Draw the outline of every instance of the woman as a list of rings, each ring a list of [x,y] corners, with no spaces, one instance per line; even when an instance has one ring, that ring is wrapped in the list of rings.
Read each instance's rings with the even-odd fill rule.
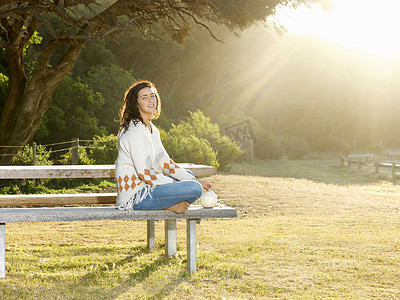
[[[181,168],[172,161],[162,145],[158,129],[150,121],[159,117],[161,109],[161,101],[156,88],[153,83],[144,80],[136,82],[127,90],[120,115],[120,128],[118,136],[118,147],[119,151],[116,163],[117,203],[119,209],[152,210],[166,209],[178,213],[182,213],[188,210],[189,205],[201,196],[203,189],[211,190],[212,186],[208,181],[196,179],[191,172]]]

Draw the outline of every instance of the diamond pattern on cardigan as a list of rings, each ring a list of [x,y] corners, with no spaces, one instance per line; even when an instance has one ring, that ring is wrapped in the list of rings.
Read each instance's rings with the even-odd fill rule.
[[[125,188],[125,191],[128,191],[129,188],[135,189],[134,188],[142,181],[139,179],[134,175],[133,174],[130,178],[128,175],[125,175],[123,179],[121,176],[118,177],[117,182],[117,187],[120,192],[122,192]]]
[[[168,175],[169,174],[173,174],[175,173],[175,169],[180,169],[180,167],[171,160],[170,161],[169,165],[168,163],[164,163],[163,168],[164,173]]]
[[[147,183],[151,185],[153,185],[153,181],[157,180],[157,175],[160,174],[159,172],[152,168],[150,169],[144,169],[144,175],[140,173],[139,174],[140,179],[141,179]]]

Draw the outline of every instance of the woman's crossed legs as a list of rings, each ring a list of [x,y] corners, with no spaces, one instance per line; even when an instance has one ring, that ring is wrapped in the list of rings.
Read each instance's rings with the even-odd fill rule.
[[[189,205],[196,201],[197,199],[201,197],[203,189],[200,183],[196,181],[192,180],[186,181],[180,181],[167,184],[163,185],[156,186],[154,190],[148,195],[138,204],[134,205],[133,209],[138,210],[156,210],[165,209],[170,210],[177,213],[182,213],[188,210]]]

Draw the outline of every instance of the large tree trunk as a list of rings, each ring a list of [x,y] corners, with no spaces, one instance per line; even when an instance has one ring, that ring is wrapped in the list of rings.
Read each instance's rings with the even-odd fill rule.
[[[43,115],[50,105],[55,90],[61,80],[70,73],[85,43],[84,40],[73,43],[65,53],[63,57],[58,63],[51,67],[48,65],[48,61],[55,48],[65,43],[56,40],[49,43],[45,48],[34,73],[28,82],[25,77],[22,61],[17,60],[23,56],[13,51],[7,51],[10,71],[13,67],[13,72],[16,76],[10,77],[9,88],[9,92],[4,106],[2,111],[0,123],[0,145],[5,147],[0,147],[0,165],[7,165],[11,164],[13,156],[17,153],[19,149],[30,141],[40,125]]]
[[[26,44],[39,25],[38,15],[30,16],[22,12],[19,18],[8,22],[7,18],[2,18],[0,26],[8,30],[2,32],[2,38],[8,42],[7,58],[10,77],[8,94],[1,113],[0,126],[0,160],[0,165],[10,165],[14,155],[26,144],[30,141],[39,127],[43,116],[51,103],[54,92],[60,81],[65,77],[69,75],[78,58],[79,54],[87,40],[100,32],[107,34],[113,32],[108,23],[110,16],[116,17],[123,14],[127,11],[137,11],[135,4],[128,1],[118,1],[86,22],[74,39],[64,35],[57,36],[45,46],[32,77],[26,78],[23,60],[23,51]],[[69,46],[60,61],[52,66],[49,66],[49,61],[53,51],[61,46]],[[24,26],[27,30],[22,34]],[[114,29],[121,29],[117,25]],[[69,19],[65,13],[64,18]],[[59,8],[63,9],[63,4]]]

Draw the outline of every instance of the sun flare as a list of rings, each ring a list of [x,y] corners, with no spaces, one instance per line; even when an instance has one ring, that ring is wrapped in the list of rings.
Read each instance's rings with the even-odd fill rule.
[[[273,20],[287,29],[289,33],[315,36],[328,41],[333,42],[345,48],[361,50],[380,56],[395,56],[400,54],[400,39],[398,33],[400,26],[400,18],[397,17],[400,10],[400,1],[396,0],[383,0],[379,1],[367,0],[330,0],[329,8],[325,9],[319,5],[313,5],[309,6],[301,5],[296,8],[292,8],[283,6],[278,9]]]

